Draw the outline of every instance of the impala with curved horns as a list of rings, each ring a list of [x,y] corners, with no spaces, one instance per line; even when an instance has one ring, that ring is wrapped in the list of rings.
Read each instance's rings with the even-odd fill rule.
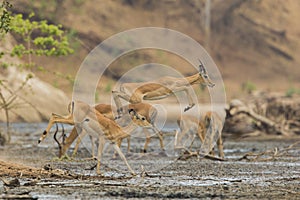
[[[53,123],[62,123],[74,125],[79,129],[76,130],[81,130],[86,132],[93,137],[97,137],[99,141],[97,157],[97,174],[100,174],[100,163],[104,145],[106,140],[110,141],[112,143],[115,150],[119,155],[120,157],[125,163],[132,174],[135,175],[135,173],[130,166],[127,161],[124,155],[120,149],[118,145],[122,139],[128,137],[133,130],[138,126],[147,127],[153,126],[148,122],[144,116],[138,114],[133,110],[129,110],[129,113],[132,117],[132,122],[125,127],[121,127],[114,121],[109,119],[100,113],[93,107],[83,102],[79,101],[72,101],[69,105],[69,113],[67,116],[63,116],[55,114],[52,114],[54,117]],[[47,135],[47,131],[45,131],[41,137],[38,142],[40,143]]]
[[[144,128],[145,132],[146,138],[143,151],[146,152],[151,139],[151,135],[148,131],[148,129],[152,129],[153,132],[159,137],[160,145],[161,149],[164,150],[163,138],[161,131],[157,128],[155,124],[155,120],[157,116],[157,109],[150,104],[146,103],[140,103],[136,104],[130,104],[124,107],[123,109],[127,108],[128,110],[133,109],[137,113],[143,116],[145,116],[147,121],[153,125],[149,128]],[[74,127],[68,137],[64,138],[62,142],[59,142],[55,136],[55,140],[59,147],[59,156],[60,158],[66,154],[66,152],[77,137],[78,137],[73,153],[73,157],[75,155],[78,149],[81,139],[84,135],[79,136],[75,127]],[[114,112],[116,109],[114,106],[106,104],[98,104],[94,106],[95,109],[109,119],[114,120]],[[127,116],[124,116],[116,121],[122,126],[127,125],[130,120]],[[127,152],[131,151],[130,150],[130,137],[127,137]],[[49,121],[49,124],[52,125],[55,118],[52,116]],[[49,125],[45,132],[49,132],[51,127]],[[92,155],[94,158],[94,152],[93,150]],[[92,142],[92,150],[94,149]]]

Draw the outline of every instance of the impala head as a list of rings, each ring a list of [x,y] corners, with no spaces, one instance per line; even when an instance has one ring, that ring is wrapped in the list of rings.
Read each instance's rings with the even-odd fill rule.
[[[61,158],[64,154],[64,150],[63,150],[65,143],[66,136],[64,131],[64,127],[61,123],[62,129],[62,141],[61,143],[57,137],[58,130],[58,126],[56,122],[55,124],[56,126],[56,130],[53,136],[53,137],[55,141],[58,145],[59,149],[59,153],[58,157]]]
[[[205,68],[202,62],[200,61],[202,60],[199,60],[200,64],[199,65],[199,70],[200,80],[201,78],[200,82],[204,85],[208,85],[206,86],[212,87],[216,84],[214,83],[213,83],[209,77]]]
[[[128,111],[131,117],[133,122],[137,125],[143,127],[152,127],[152,124],[151,123],[147,121],[146,117],[142,115],[137,113],[134,109],[128,109]]]

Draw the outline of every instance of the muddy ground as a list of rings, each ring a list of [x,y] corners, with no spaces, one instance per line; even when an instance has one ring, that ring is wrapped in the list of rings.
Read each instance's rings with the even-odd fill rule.
[[[127,159],[138,175],[132,177],[121,160],[112,157],[113,152],[109,146],[105,149],[101,170],[104,175],[98,176],[93,168],[97,161],[83,159],[91,156],[85,148],[81,148],[76,158],[72,160],[60,160],[56,159],[57,147],[51,136],[38,146],[37,141],[45,124],[18,124],[14,130],[11,144],[1,148],[0,153],[0,198],[5,199],[115,199],[131,198],[156,199],[195,199],[199,198],[206,199],[300,199],[300,144],[295,144],[300,138],[283,139],[279,137],[236,139],[225,138],[224,145],[226,161],[217,161],[205,158],[185,157],[181,158],[171,150],[173,134],[165,135],[166,152],[160,151],[157,139],[153,138],[147,154],[138,153],[143,145],[143,139],[132,139],[131,152],[126,154]],[[266,153],[258,157],[245,155],[250,152],[255,154]],[[126,152],[126,142],[122,142],[122,150]]]

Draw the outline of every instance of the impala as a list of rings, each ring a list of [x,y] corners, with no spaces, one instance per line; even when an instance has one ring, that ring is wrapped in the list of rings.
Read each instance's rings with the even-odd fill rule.
[[[152,124],[152,127],[148,128],[146,128],[146,140],[145,142],[143,151],[146,152],[151,139],[151,136],[147,129],[152,129],[156,135],[158,135],[160,142],[160,146],[162,150],[164,150],[163,139],[161,131],[159,131],[155,125],[155,119],[157,116],[157,109],[151,105],[147,103],[140,103],[136,104],[129,104],[128,106],[124,106],[123,108],[127,107],[129,111],[131,109],[135,110],[139,115],[145,116],[145,117],[148,122]],[[85,134],[81,134],[80,137],[77,132],[75,127],[74,127],[68,137],[61,143],[56,139],[57,144],[58,142],[59,150],[59,157],[62,157],[70,147],[74,140],[78,137],[73,153],[73,157],[77,152],[82,137],[83,139],[84,135]],[[115,107],[112,106],[107,104],[96,104],[95,109],[106,117],[112,120],[114,120],[114,113]],[[126,125],[132,119],[125,116],[123,116],[116,122],[122,126]],[[49,121],[50,126],[46,129],[47,134],[50,130],[50,129],[54,122],[53,123],[53,119],[54,121],[53,114]],[[131,151],[130,150],[130,137],[127,137],[127,152]],[[92,157],[94,157],[94,150],[92,153]],[[92,150],[94,149],[92,145]]]
[[[191,76],[180,78],[165,76],[153,81],[140,83],[123,83],[120,87],[119,91],[112,91],[112,94],[117,107],[117,110],[119,117],[122,113],[122,106],[120,98],[121,98],[130,103],[134,104],[142,102],[144,100],[157,100],[165,98],[177,92],[181,92],[182,91],[186,93],[189,104],[183,111],[186,111],[192,108],[195,104],[192,98],[192,90],[190,86],[196,84],[202,84],[211,87],[215,85],[210,79],[204,66],[199,59],[200,63],[199,68],[199,72]]]
[[[150,127],[152,126],[146,119],[144,116],[140,115],[133,110],[129,110],[129,113],[132,117],[132,122],[125,127],[121,127],[114,121],[109,119],[102,114],[98,112],[95,108],[83,102],[79,101],[72,101],[69,105],[69,113],[67,116],[63,116],[56,114],[52,114],[53,120],[50,122],[55,123],[62,123],[74,125],[78,129],[86,132],[93,137],[98,138],[99,141],[97,157],[97,174],[100,174],[100,163],[104,145],[106,140],[108,140],[112,143],[115,150],[121,158],[125,163],[132,174],[135,175],[135,173],[130,166],[127,161],[124,155],[120,149],[118,145],[122,139],[123,139],[131,135],[127,133],[132,132],[137,126]],[[47,131],[45,131],[41,137],[38,142],[40,143],[47,135]],[[47,126],[51,125],[51,123]]]
[[[220,157],[224,159],[223,145],[221,133],[222,133],[223,123],[219,115],[215,112],[208,111],[200,120],[197,117],[189,115],[184,115],[176,121],[180,129],[180,132],[176,131],[175,142],[175,148],[179,149],[184,147],[187,141],[182,141],[185,136],[192,140],[188,148],[189,149],[192,145],[195,139],[197,134],[203,145],[207,145],[203,147],[209,149],[211,155],[214,155],[213,149],[215,136],[217,139],[217,143]],[[207,137],[208,143],[204,144],[205,137]]]

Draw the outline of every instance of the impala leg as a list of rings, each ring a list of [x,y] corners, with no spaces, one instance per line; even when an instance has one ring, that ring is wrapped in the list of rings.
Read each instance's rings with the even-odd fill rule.
[[[130,151],[130,141],[131,143],[130,138],[131,140],[130,136],[128,137],[127,138],[127,146],[128,144],[127,149],[127,153],[131,152]]]
[[[159,132],[158,135],[160,142],[160,146],[163,152],[164,150],[165,152],[163,140],[163,136],[162,132]]]
[[[206,137],[206,145],[208,142],[208,147],[209,153],[210,155],[214,155],[214,149],[212,145],[213,145],[213,139],[212,139],[214,135],[214,133],[210,131],[206,133],[205,131],[210,130],[208,129],[203,129],[203,128],[199,126],[198,128],[198,132],[197,133],[199,138],[200,138],[202,145],[204,144],[205,140]]]
[[[214,138],[215,132],[213,132],[209,131],[208,134],[207,138],[208,136],[209,140],[208,141],[209,145],[208,143],[209,149],[210,152],[208,153],[213,156],[215,155],[214,148]]]
[[[121,144],[123,139],[118,139],[117,142],[116,142],[119,148],[121,147]],[[114,150],[113,158],[117,158],[116,157],[117,152],[115,151]]]
[[[54,118],[52,116],[50,119],[47,127],[45,131],[44,129],[43,135],[39,138],[38,143],[39,143],[45,139],[47,135],[50,131],[51,128],[55,122]]]
[[[176,149],[180,149],[182,147],[181,140],[182,136],[181,138],[181,133],[182,133],[180,129],[180,131],[176,130],[175,136],[174,147]]]
[[[160,143],[160,146],[163,152],[165,150],[164,147],[163,139],[163,135],[161,131],[159,130],[158,129],[154,124],[153,127],[150,128],[158,135]]]
[[[127,149],[128,154],[130,151],[130,137],[131,136],[127,137],[127,146],[128,144]],[[122,144],[123,139],[119,139],[117,142],[118,147],[120,148],[121,146],[121,142]],[[117,153],[115,150],[113,158],[116,158],[116,153]]]
[[[39,143],[45,139],[54,123],[58,123],[69,124],[73,125],[74,124],[73,120],[73,116],[71,114],[67,116],[61,116],[54,113],[52,113],[52,115],[49,121],[48,125],[46,129],[43,133],[41,137],[39,138],[38,143]]]
[[[180,144],[179,148],[185,148],[186,144],[187,144],[191,137],[190,133],[188,129],[185,129],[185,131],[180,132],[181,136],[180,134],[179,140],[179,144]],[[187,137],[184,136],[187,135]]]
[[[160,142],[160,146],[163,152],[164,150],[163,135],[161,131],[155,126],[155,120],[157,116],[157,110],[152,108],[151,108],[149,112],[150,120],[150,122],[152,125],[151,129],[153,130],[156,135],[157,133],[157,135],[159,138]]]
[[[186,87],[186,88],[182,90],[186,93],[187,99],[188,97],[189,106],[188,106],[184,109],[184,113],[185,112],[193,107],[195,104],[192,98],[192,92],[190,87]]]
[[[188,149],[192,149],[191,148],[195,140],[195,135],[193,133],[192,137],[192,141],[189,147],[188,148]]]
[[[177,131],[176,133],[176,137],[175,141],[176,139],[175,144],[177,145],[175,145],[177,149],[185,148],[184,147],[184,146],[186,143],[186,141],[182,141],[184,137],[189,131],[190,130],[186,128],[182,128],[185,126],[180,125],[180,131]]]
[[[204,129],[199,126],[198,129],[197,133],[199,138],[201,142],[202,143],[203,143],[205,136],[205,131],[203,130]]]
[[[148,146],[151,140],[151,137],[147,129],[146,128],[146,133],[145,131],[146,136],[146,140],[144,146],[143,152],[146,153],[147,151]]]
[[[101,159],[104,146],[105,142],[105,138],[103,136],[99,136],[99,142],[97,156],[97,167],[96,171],[97,169],[97,174],[100,175],[101,175],[100,166],[101,168]]]
[[[124,155],[120,149],[117,144],[114,143],[113,146],[114,148],[118,153],[121,158],[125,163],[130,171],[132,175],[136,175],[136,174],[132,169],[128,163]]]
[[[89,136],[90,140],[91,140],[92,150],[92,159],[96,158],[95,151],[95,142],[96,142],[92,136]]]
[[[220,135],[217,141],[218,148],[219,152],[219,156],[222,158],[224,158],[223,143],[221,135]]]
[[[179,145],[178,143],[179,141],[178,140],[178,136],[179,132],[180,131],[176,130],[175,135],[174,148],[175,149],[177,149]]]
[[[75,157],[78,151],[79,147],[79,146],[83,137],[87,134],[86,131],[82,131],[79,135],[77,140],[76,143],[75,147],[72,154],[72,157]],[[74,126],[74,128],[76,132],[76,128]]]

